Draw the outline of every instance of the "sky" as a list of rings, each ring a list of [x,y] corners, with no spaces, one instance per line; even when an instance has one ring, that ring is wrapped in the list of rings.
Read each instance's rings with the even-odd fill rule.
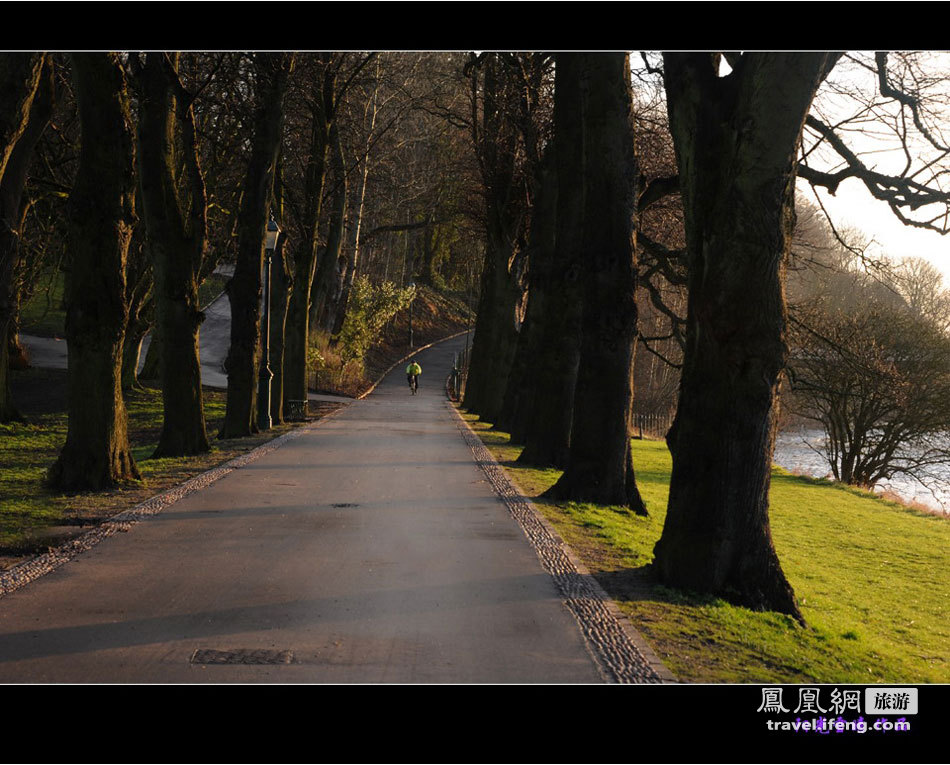
[[[884,202],[876,200],[858,179],[848,179],[842,183],[834,197],[820,188],[821,199],[836,228],[852,226],[863,230],[889,256],[897,258],[912,256],[926,258],[944,274],[945,287],[950,288],[950,236],[903,225]],[[891,132],[900,125],[895,112],[882,105],[876,108],[876,114],[843,135],[851,148],[860,153],[866,164],[887,173],[900,173],[908,158]],[[823,91],[820,91],[812,110],[828,124],[855,113],[857,100],[839,94],[844,89],[865,94],[877,94],[878,84],[873,73],[859,64],[849,60],[839,62]],[[935,77],[928,92],[934,97],[932,104],[936,113],[943,112],[943,119],[933,119],[930,124],[937,130],[946,123],[950,135],[950,111],[939,99],[946,98],[950,103],[950,54],[943,52],[928,52],[917,74],[937,75],[948,72],[948,82]],[[908,144],[915,168],[921,168],[937,156],[933,148],[922,140]],[[798,180],[799,190],[804,198],[814,201],[814,193],[804,181]],[[873,53],[857,53],[854,57],[868,65],[873,65]],[[830,165],[815,161],[816,169],[830,169]],[[823,158],[833,163],[837,158],[827,153]],[[897,59],[892,55],[889,62],[896,63]]]
[[[950,234],[943,235],[906,226],[899,221],[886,204],[872,198],[869,191],[857,179],[850,179],[842,184],[834,198],[822,190],[818,190],[824,205],[836,228],[841,229],[850,226],[861,229],[879,245],[882,252],[890,257],[899,258],[909,256],[926,258],[944,274],[944,286],[950,289]],[[805,182],[798,180],[798,185],[801,197],[814,202],[814,194]]]

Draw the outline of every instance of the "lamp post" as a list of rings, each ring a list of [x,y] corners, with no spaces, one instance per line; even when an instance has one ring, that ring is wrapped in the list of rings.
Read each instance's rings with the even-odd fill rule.
[[[408,330],[409,348],[414,348],[412,316],[412,310],[414,299],[414,295],[409,304],[408,319]],[[415,286],[414,281],[410,281],[408,287],[414,290]]]
[[[270,278],[272,258],[281,230],[272,216],[266,225],[265,256],[263,279],[262,351],[259,379],[258,404],[258,424],[261,431],[272,428],[271,407],[271,383],[273,376],[269,366],[270,304]]]

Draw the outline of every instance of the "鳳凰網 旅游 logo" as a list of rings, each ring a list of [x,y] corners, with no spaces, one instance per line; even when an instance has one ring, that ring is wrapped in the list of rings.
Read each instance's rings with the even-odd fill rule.
[[[782,731],[828,733],[839,732],[856,732],[860,733],[910,730],[910,724],[905,715],[917,714],[918,708],[917,688],[902,687],[832,688],[816,686],[797,687],[799,688],[767,687],[761,688],[761,698],[757,711],[766,715],[778,715],[781,719],[766,719],[767,730]]]

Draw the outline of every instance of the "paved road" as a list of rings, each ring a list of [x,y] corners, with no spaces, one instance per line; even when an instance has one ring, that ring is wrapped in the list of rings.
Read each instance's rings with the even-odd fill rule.
[[[417,396],[410,397],[402,369],[394,370],[373,393],[268,454],[99,545],[31,584],[0,598],[0,682],[358,682],[363,683],[602,682],[578,629],[522,532],[474,462],[442,391],[453,353],[465,342],[461,337],[421,353],[422,385]],[[293,655],[292,664],[195,664],[195,654],[200,659],[279,661]]]

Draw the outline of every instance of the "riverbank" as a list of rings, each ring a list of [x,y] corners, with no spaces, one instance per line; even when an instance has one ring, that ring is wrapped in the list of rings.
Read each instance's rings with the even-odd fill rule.
[[[899,475],[888,481],[883,481],[875,488],[875,492],[884,498],[894,500],[912,507],[945,516],[950,515],[950,465],[934,465],[921,471],[925,482],[907,476]],[[832,478],[831,469],[823,450],[825,435],[821,429],[801,425],[781,431],[777,439],[773,463],[792,473],[815,478]]]

